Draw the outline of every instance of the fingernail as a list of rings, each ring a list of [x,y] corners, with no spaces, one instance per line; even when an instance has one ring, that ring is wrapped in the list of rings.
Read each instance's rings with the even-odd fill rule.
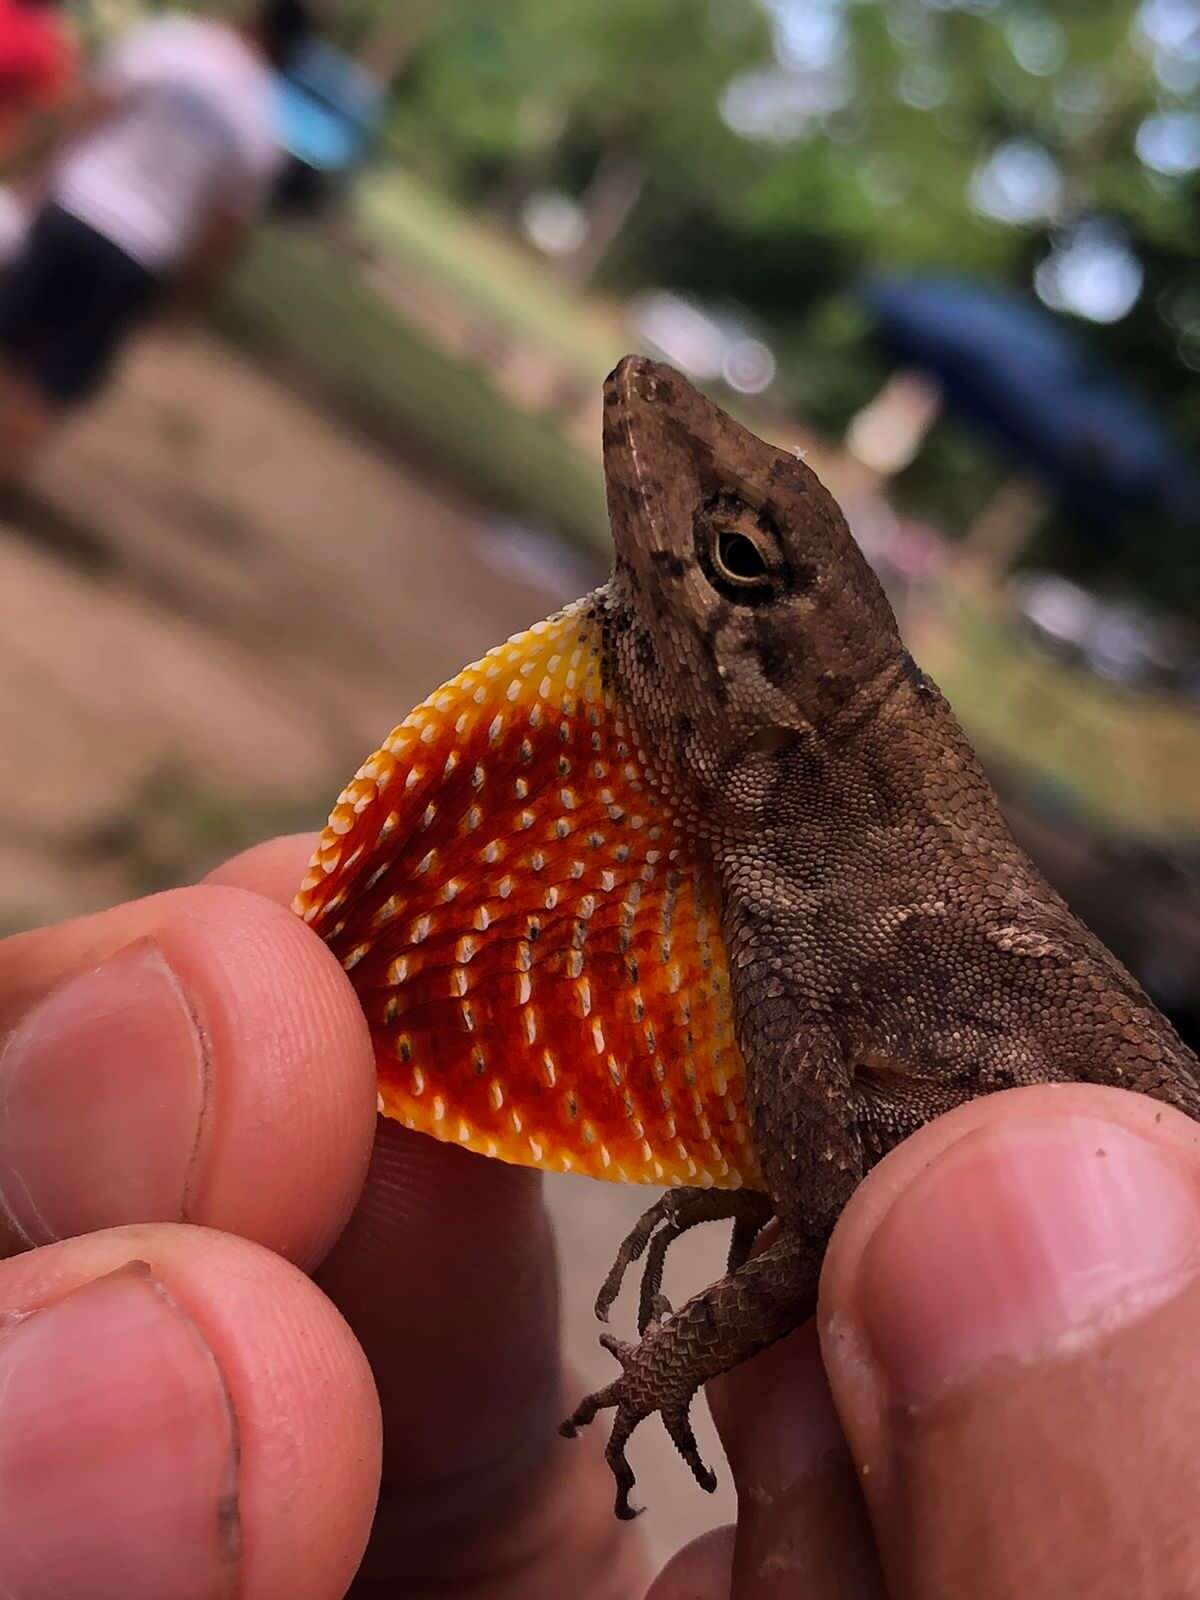
[[[127,1222],[179,1220],[184,1214],[188,1179],[198,1140],[206,1088],[205,1058],[199,1030],[183,990],[156,945],[142,940],[50,993],[27,1014],[0,1049],[0,1206],[27,1241],[35,1245]]]
[[[236,1430],[230,1401],[216,1361],[194,1322],[179,1309],[142,1263],[92,1283],[0,1332],[0,1590],[8,1600],[53,1596],[60,1600],[212,1600],[234,1593],[237,1565]]]
[[[1196,1186],[1170,1152],[1114,1124],[1087,1118],[1056,1117],[990,1128],[953,1145],[901,1195],[875,1233],[864,1254],[859,1302],[866,1333],[896,1399],[918,1404],[997,1358],[1033,1359],[1137,1316],[1175,1293],[1196,1273],[1200,1223]]]

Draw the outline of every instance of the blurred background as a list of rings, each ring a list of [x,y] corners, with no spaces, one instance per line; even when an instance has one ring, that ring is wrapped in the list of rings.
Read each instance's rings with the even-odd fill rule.
[[[0,701],[3,719],[0,933],[180,882],[272,831],[318,825],[349,770],[436,683],[495,641],[604,577],[609,547],[600,474],[598,407],[602,376],[630,348],[669,359],[765,435],[802,449],[838,495],[894,599],[913,652],[947,692],[1002,793],[1013,827],[1053,881],[1126,961],[1194,1044],[1200,1043],[1200,0],[554,0],[341,0],[275,81],[282,162],[265,221],[200,315],[145,326],[96,400],[73,415],[0,506]],[[27,186],[92,61],[155,8],[83,0],[54,9],[75,40],[63,78],[10,141],[4,251],[19,253]],[[568,1257],[568,1320],[580,1364],[601,1375],[584,1312],[622,1219],[645,1201],[563,1181],[553,1192],[578,1245]],[[646,1446],[661,1549],[719,1515]]]

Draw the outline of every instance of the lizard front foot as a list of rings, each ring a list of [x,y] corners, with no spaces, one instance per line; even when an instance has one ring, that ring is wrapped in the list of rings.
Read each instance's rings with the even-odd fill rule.
[[[743,1264],[760,1230],[775,1213],[769,1196],[752,1190],[685,1188],[668,1190],[655,1205],[648,1209],[624,1240],[612,1268],[597,1297],[595,1308],[597,1319],[606,1322],[629,1267],[646,1254],[639,1301],[638,1332],[644,1336],[651,1322],[671,1313],[670,1304],[660,1292],[667,1254],[674,1241],[694,1226],[711,1221],[733,1219],[735,1226],[728,1267],[731,1272]]]
[[[628,1500],[635,1478],[626,1456],[627,1441],[640,1422],[658,1411],[668,1433],[701,1487],[711,1493],[717,1480],[700,1456],[689,1418],[691,1403],[698,1389],[711,1378],[735,1366],[798,1326],[814,1309],[823,1242],[783,1232],[763,1252],[687,1302],[677,1313],[651,1317],[640,1343],[631,1346],[605,1334],[600,1343],[622,1364],[622,1375],[585,1399],[559,1431],[571,1438],[603,1409],[615,1408],[616,1414],[606,1456],[617,1483],[616,1512],[620,1518],[636,1515]]]
[[[622,1376],[584,1399],[559,1431],[566,1437],[575,1437],[579,1428],[590,1424],[601,1409],[617,1408],[605,1456],[617,1482],[616,1516],[628,1520],[639,1514],[628,1499],[636,1478],[626,1456],[626,1444],[638,1424],[657,1410],[671,1439],[701,1487],[710,1494],[716,1488],[717,1476],[702,1460],[690,1422],[690,1405],[702,1380],[666,1374],[657,1362],[654,1335],[663,1325],[654,1322],[640,1344],[627,1344],[610,1335],[601,1335],[600,1344],[622,1364]]]

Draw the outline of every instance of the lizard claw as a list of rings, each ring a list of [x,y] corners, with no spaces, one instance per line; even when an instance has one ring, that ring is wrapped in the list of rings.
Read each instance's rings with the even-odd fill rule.
[[[659,1291],[666,1248],[685,1226],[721,1215],[745,1220],[738,1242],[741,1250],[768,1218],[771,1202],[761,1195],[717,1203],[707,1197],[715,1191],[671,1191],[677,1198],[665,1200],[650,1211],[627,1241],[610,1285],[630,1259],[649,1249],[640,1305],[641,1342],[627,1343],[606,1332],[600,1343],[621,1365],[621,1375],[583,1400],[560,1430],[568,1438],[593,1421],[601,1410],[613,1408],[615,1415],[605,1455],[616,1481],[616,1514],[623,1519],[636,1515],[628,1497],[635,1480],[626,1456],[627,1440],[642,1421],[658,1412],[669,1436],[700,1486],[711,1494],[717,1478],[700,1456],[689,1418],[693,1398],[703,1383],[797,1326],[811,1312],[820,1257],[806,1237],[782,1233],[763,1253],[674,1311]]]
[[[648,1297],[642,1308],[643,1315],[639,1317],[639,1333],[644,1335],[652,1324],[660,1325],[673,1315],[673,1305],[665,1295],[659,1293]]]
[[[676,1411],[666,1411],[662,1412],[664,1425],[677,1450],[691,1471],[697,1483],[707,1493],[714,1493],[718,1482],[716,1475],[701,1458],[698,1447],[690,1422],[688,1408]]]
[[[597,1319],[605,1323],[620,1291],[628,1268],[646,1256],[646,1262],[639,1297],[638,1331],[644,1334],[651,1321],[672,1309],[660,1292],[668,1252],[674,1241],[696,1224],[733,1217],[736,1222],[730,1267],[740,1265],[774,1208],[767,1197],[750,1190],[678,1189],[669,1191],[641,1217],[622,1243],[613,1266],[600,1289],[594,1306]]]
[[[602,1322],[608,1322],[611,1308],[619,1293],[628,1267],[640,1259],[653,1234],[667,1218],[665,1202],[669,1196],[644,1214],[622,1243],[618,1255],[597,1296],[594,1315]]]
[[[701,1458],[689,1419],[690,1404],[699,1383],[693,1385],[680,1404],[677,1394],[658,1396],[655,1392],[653,1361],[645,1355],[645,1344],[631,1345],[605,1333],[599,1343],[622,1364],[622,1376],[585,1398],[558,1430],[565,1437],[575,1437],[579,1429],[591,1423],[601,1409],[615,1408],[616,1413],[605,1456],[616,1482],[615,1515],[625,1521],[641,1514],[628,1498],[636,1479],[626,1457],[626,1444],[637,1426],[656,1411],[661,1413],[666,1430],[699,1485],[710,1494],[716,1487],[717,1477]]]

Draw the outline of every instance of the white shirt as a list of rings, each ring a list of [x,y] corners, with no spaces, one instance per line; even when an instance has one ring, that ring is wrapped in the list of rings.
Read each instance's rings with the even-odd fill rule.
[[[166,272],[182,258],[215,208],[226,207],[252,220],[264,203],[283,160],[276,115],[277,82],[269,66],[235,30],[221,22],[174,15],[134,27],[101,59],[97,86],[118,101],[118,110],[67,149],[51,186],[53,202],[103,235],[154,273]]]

